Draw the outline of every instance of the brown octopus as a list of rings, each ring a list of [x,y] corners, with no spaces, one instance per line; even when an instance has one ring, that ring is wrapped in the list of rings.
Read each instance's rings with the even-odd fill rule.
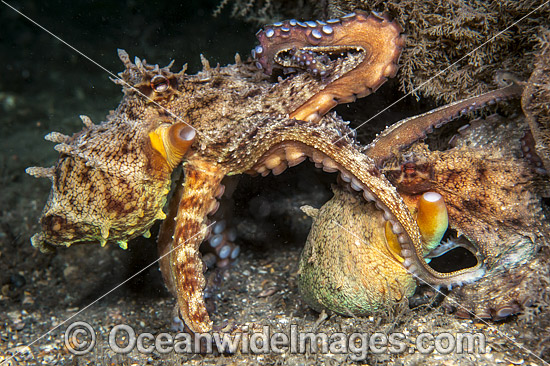
[[[395,234],[404,264],[408,271],[435,285],[446,285],[468,281],[481,276],[480,266],[447,273],[436,272],[424,260],[424,243],[417,224],[406,204],[396,190],[381,172],[372,158],[363,153],[353,138],[353,131],[335,114],[327,114],[335,105],[368,95],[398,71],[397,63],[404,41],[400,26],[386,17],[358,12],[336,19],[312,22],[288,21],[267,26],[258,34],[260,45],[255,50],[256,61],[242,62],[237,55],[235,65],[212,68],[203,60],[204,70],[195,75],[185,75],[185,69],[178,73],[136,59],[133,64],[124,50],[118,53],[126,68],[116,83],[123,86],[124,96],[118,108],[97,126],[83,116],[85,128],[71,137],[52,132],[46,139],[56,142],[60,157],[56,165],[50,168],[28,168],[29,174],[50,178],[54,184],[40,221],[43,231],[32,238],[33,245],[42,249],[88,242],[115,243],[125,248],[128,240],[147,233],[154,221],[166,217],[162,210],[170,187],[172,170],[182,162],[184,169],[184,180],[178,186],[169,205],[168,218],[164,221],[159,237],[160,266],[167,286],[177,297],[180,314],[188,328],[194,332],[210,331],[213,325],[204,306],[203,291],[205,283],[199,245],[209,234],[208,216],[218,209],[217,199],[225,189],[220,183],[224,176],[244,173],[259,174],[279,174],[309,157],[327,172],[339,172],[342,180],[362,191],[364,199],[374,202]]]
[[[452,139],[453,148],[442,151],[432,151],[424,144],[418,143],[403,151],[427,132],[458,116],[457,111],[470,111],[503,98],[520,97],[523,89],[519,82],[507,87],[398,122],[384,131],[365,151],[394,185],[418,221],[421,232],[427,222],[421,222],[423,211],[434,210],[422,203],[426,193],[440,199],[446,213],[443,232],[449,226],[454,235],[439,245],[443,233],[437,237],[435,245],[426,246],[425,258],[437,257],[457,247],[465,247],[473,253],[486,272],[479,280],[466,284],[446,298],[446,304],[463,317],[502,319],[537,301],[545,290],[550,240],[550,226],[542,210],[541,196],[548,188],[547,176],[526,154],[536,154],[525,146],[524,135],[528,129],[523,117],[506,119],[493,116],[484,121],[475,121]],[[299,284],[303,296],[316,310],[330,310],[346,315],[363,315],[389,306],[413,295],[417,284],[415,277],[404,269],[402,251],[374,204],[361,200],[354,191],[336,188],[334,197],[320,209],[304,208],[315,220],[301,258]],[[428,220],[436,220],[437,214],[429,213]],[[532,89],[531,80],[523,96]]]

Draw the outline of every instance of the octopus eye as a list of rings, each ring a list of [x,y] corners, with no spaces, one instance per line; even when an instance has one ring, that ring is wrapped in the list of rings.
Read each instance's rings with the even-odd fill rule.
[[[417,223],[425,243],[427,251],[430,251],[439,245],[448,227],[448,212],[443,198],[438,192],[427,192],[422,195],[417,204]]]
[[[150,83],[152,89],[159,93],[165,92],[169,87],[169,82],[167,78],[165,76],[161,75],[157,75],[152,78]]]

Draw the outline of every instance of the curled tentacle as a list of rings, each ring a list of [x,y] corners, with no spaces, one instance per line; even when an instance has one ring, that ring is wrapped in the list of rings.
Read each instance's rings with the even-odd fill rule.
[[[235,148],[233,154],[225,156],[225,160],[220,160],[215,169],[208,164],[198,165],[200,151],[190,153],[185,171],[186,177],[176,216],[176,224],[169,262],[164,259],[163,270],[170,277],[167,282],[173,284],[184,322],[194,331],[206,331],[211,329],[212,324],[204,307],[202,286],[204,287],[203,264],[199,257],[198,247],[205,237],[206,216],[214,204],[203,197],[213,197],[223,175],[247,172],[265,175],[270,173],[281,174],[287,167],[297,165],[308,157],[325,170],[331,172],[339,172],[342,180],[350,185],[351,189],[361,192],[365,200],[374,203],[385,221],[390,221],[395,229],[406,269],[429,282],[445,285],[457,282],[466,282],[481,275],[479,266],[448,273],[441,273],[432,269],[423,259],[424,244],[416,222],[397,191],[378,170],[371,159],[360,152],[354,141],[348,137],[349,128],[339,119],[332,115],[324,117],[320,123],[308,122],[282,117],[278,119],[264,118],[253,123],[259,127],[233,141]],[[246,150],[238,146],[247,146]]]
[[[260,44],[253,53],[257,60],[258,66],[270,75],[274,68],[303,68],[315,75],[325,76],[322,91],[314,94],[309,100],[291,113],[290,117],[302,120],[317,121],[337,104],[352,102],[358,97],[363,97],[373,92],[390,77],[394,77],[398,69],[397,63],[404,44],[401,27],[384,16],[372,15],[362,12],[356,12],[337,19],[329,20],[325,22],[317,21],[300,22],[295,20],[290,20],[266,26],[257,34]],[[326,54],[329,58],[348,57],[344,64],[336,61],[322,63],[319,58]],[[296,51],[306,55],[306,64],[302,65],[301,59],[294,58]],[[317,61],[318,67],[310,62]]]

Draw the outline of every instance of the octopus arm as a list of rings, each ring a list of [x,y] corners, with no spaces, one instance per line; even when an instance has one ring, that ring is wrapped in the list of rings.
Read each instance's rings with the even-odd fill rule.
[[[465,113],[480,109],[500,101],[520,97],[523,90],[523,85],[514,82],[511,84],[502,88],[476,96],[455,102],[430,111],[426,113],[408,118],[400,121],[387,128],[366,148],[365,153],[375,161],[376,166],[381,167],[385,161],[391,158],[394,154],[404,150],[409,147],[415,142],[426,137],[426,134],[459,117]]]
[[[179,203],[182,197],[185,183],[184,181],[183,171],[176,181],[176,184],[167,208],[166,218],[162,223],[159,232],[157,242],[160,269],[166,286],[171,293],[176,294],[176,288],[175,281],[170,270],[170,259],[169,255],[171,250],[176,226],[176,218],[178,211]]]
[[[186,326],[193,332],[206,332],[212,330],[212,323],[205,307],[203,290],[205,285],[205,280],[203,274],[203,262],[200,256],[199,247],[208,234],[207,215],[215,212],[218,206],[215,196],[225,172],[215,164],[198,161],[188,161],[184,168],[185,179],[180,181],[174,193],[173,203],[169,208],[169,216],[162,226],[158,242],[160,257],[160,266],[167,287],[176,295],[181,316]]]
[[[535,151],[531,152],[538,155],[542,161],[546,173],[550,172],[550,114],[548,106],[548,102],[550,98],[550,45],[547,41],[545,46],[538,57],[535,69],[526,85],[525,91],[522,97],[522,107],[526,116],[533,137],[535,141]],[[546,38],[550,37],[550,33],[546,33]]]
[[[438,285],[449,285],[471,281],[480,277],[484,273],[481,260],[473,267],[448,273],[437,272],[426,263],[423,257],[424,244],[417,224],[403,200],[394,187],[379,171],[371,158],[361,152],[349,136],[350,131],[335,115],[327,115],[318,123],[282,118],[276,121],[268,117],[264,122],[269,128],[262,129],[261,134],[256,131],[252,139],[245,136],[241,141],[241,146],[236,151],[243,151],[234,158],[239,170],[233,173],[249,172],[265,175],[271,171],[275,174],[280,174],[289,166],[295,166],[309,156],[319,168],[320,167],[329,172],[339,172],[343,181],[349,183],[352,189],[362,192],[364,198],[368,201],[374,201],[379,209],[383,210],[385,219],[390,222],[401,247],[401,255],[404,259],[403,265],[412,273],[430,283]]]
[[[275,67],[302,67],[294,61],[288,63],[282,55],[299,50],[306,52],[315,60],[315,55],[332,55],[332,57],[348,57],[352,63],[354,54],[360,54],[361,61],[349,70],[344,68],[345,71],[313,69],[311,65],[301,66],[316,75],[320,72],[322,77],[316,84],[318,89],[312,92],[310,98],[292,113],[289,117],[301,120],[316,121],[338,104],[353,102],[358,97],[363,97],[372,93],[390,77],[394,77],[398,69],[398,62],[404,43],[401,26],[384,15],[380,16],[363,12],[355,12],[341,18],[325,21],[311,21],[303,23],[292,20],[264,27],[257,35],[261,45],[255,51],[259,67],[270,75]],[[324,83],[325,75],[329,80]],[[328,75],[323,74],[326,70]]]

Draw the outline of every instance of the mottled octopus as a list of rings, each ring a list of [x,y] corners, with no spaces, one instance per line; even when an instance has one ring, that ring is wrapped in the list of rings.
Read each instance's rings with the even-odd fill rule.
[[[399,122],[384,130],[364,151],[396,188],[417,220],[424,239],[426,260],[440,256],[460,246],[472,252],[487,272],[478,280],[464,285],[445,298],[445,308],[456,311],[457,316],[499,320],[520,311],[526,306],[545,300],[548,283],[550,225],[543,211],[542,197],[548,197],[548,130],[550,126],[548,108],[549,93],[550,47],[546,44],[538,59],[537,66],[528,82],[520,82],[506,72],[500,75],[501,83],[510,85],[501,89],[451,104]],[[373,203],[365,202],[354,190],[334,187],[334,197],[320,209],[304,207],[304,211],[315,219],[301,258],[299,283],[302,294],[316,310],[328,310],[349,315],[362,315],[388,307],[413,295],[420,279],[405,270],[399,247],[382,216]],[[508,118],[492,115],[483,120],[478,119],[461,128],[448,147],[440,151],[431,151],[426,144],[417,142],[427,133],[466,112],[483,107],[496,101],[521,97],[524,115]],[[448,226],[453,234],[446,242],[441,242]]]
[[[384,16],[357,12],[338,19],[312,22],[287,21],[267,26],[257,34],[261,44],[254,51],[254,60],[243,62],[237,54],[234,65],[212,68],[203,60],[204,70],[194,75],[170,72],[170,66],[161,68],[136,58],[133,64],[124,50],[118,53],[126,68],[115,82],[123,86],[124,96],[117,108],[99,126],[82,116],[85,128],[71,137],[52,132],[45,138],[56,143],[61,156],[52,168],[28,168],[28,174],[52,179],[52,189],[41,219],[42,232],[32,237],[32,244],[42,250],[79,243],[115,243],[126,249],[128,240],[147,233],[156,219],[164,219],[159,236],[160,267],[167,287],[176,295],[180,314],[186,326],[193,332],[211,331],[213,326],[205,307],[203,293],[205,283],[199,246],[210,234],[209,218],[218,208],[218,199],[223,193],[222,177],[239,174],[279,174],[309,158],[326,172],[339,172],[340,179],[359,191],[370,206],[364,209],[386,227],[386,233],[393,241],[391,254],[398,257],[402,274],[410,273],[435,286],[471,282],[481,277],[485,270],[480,262],[473,267],[447,273],[436,272],[424,259],[428,247],[415,217],[404,199],[380,168],[380,159],[386,159],[384,135],[366,152],[355,142],[353,131],[336,114],[327,114],[337,103],[347,103],[371,93],[398,70],[397,64],[404,42],[401,27]],[[400,136],[391,133],[389,146],[405,146],[422,137],[426,130],[438,124],[440,119],[419,119],[404,135],[406,141],[399,141]],[[182,163],[184,174],[169,202],[167,216],[163,211],[170,188],[172,171]],[[394,277],[393,264],[383,260],[379,269],[382,276]],[[497,91],[486,102],[518,93],[509,88]],[[455,115],[471,105],[464,103],[456,106]]]
[[[424,256],[430,259],[440,256],[457,247],[463,247],[472,252],[486,271],[483,277],[454,290],[445,300],[446,309],[456,310],[457,316],[499,320],[520,311],[527,305],[537,302],[546,291],[549,259],[550,227],[541,207],[541,195],[549,184],[524,157],[521,141],[526,129],[525,119],[521,117],[507,119],[493,115],[482,121],[476,120],[452,140],[453,147],[443,151],[431,151],[424,143],[417,143],[385,164],[380,168],[395,186],[417,220],[426,244]],[[301,257],[299,284],[303,297],[317,310],[329,310],[348,315],[365,315],[374,311],[387,309],[392,305],[413,295],[419,281],[405,269],[399,249],[380,212],[373,203],[366,202],[353,190],[334,187],[335,196],[319,210],[307,206],[303,209],[314,218],[314,224]],[[453,233],[446,242],[440,242],[448,225]],[[437,244],[427,240],[435,235]],[[426,212],[431,217],[426,226]]]

